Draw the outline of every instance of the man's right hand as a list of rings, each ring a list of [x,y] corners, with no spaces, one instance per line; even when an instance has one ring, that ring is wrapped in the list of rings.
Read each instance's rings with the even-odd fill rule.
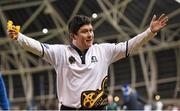
[[[12,24],[14,23],[12,21],[8,21],[7,24],[7,32],[10,38],[14,40],[17,40],[18,34],[20,31],[20,26],[16,26]]]

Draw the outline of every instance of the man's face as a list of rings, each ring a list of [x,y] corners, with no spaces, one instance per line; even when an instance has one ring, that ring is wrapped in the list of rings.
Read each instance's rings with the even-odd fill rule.
[[[82,50],[89,48],[91,46],[92,46],[94,39],[94,37],[93,28],[91,24],[87,24],[80,27],[80,28],[77,32],[77,34],[74,34],[74,39],[76,40],[76,44],[78,47],[79,48]]]

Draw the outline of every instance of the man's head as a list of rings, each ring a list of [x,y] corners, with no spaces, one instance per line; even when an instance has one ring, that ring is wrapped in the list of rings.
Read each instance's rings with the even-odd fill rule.
[[[83,51],[91,46],[93,42],[94,38],[93,28],[91,24],[91,18],[90,18],[86,16],[80,15],[78,15],[74,17],[70,22],[68,27],[70,35],[71,40],[72,38],[72,43],[82,51]]]
[[[82,26],[87,24],[91,24],[91,19],[89,17],[81,15],[76,15],[70,22],[68,25],[69,34],[70,33],[77,34],[77,32],[80,28]]]

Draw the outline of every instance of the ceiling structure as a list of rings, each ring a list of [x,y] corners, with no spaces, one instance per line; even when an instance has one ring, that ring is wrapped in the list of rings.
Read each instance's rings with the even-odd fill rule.
[[[48,73],[50,88],[48,97],[54,97],[53,92],[53,78],[52,76],[54,72],[53,67],[48,64],[39,58],[27,52],[19,46],[16,42],[9,39],[6,34],[6,26],[7,20],[12,20],[16,25],[20,25],[22,33],[39,41],[45,43],[54,44],[59,43],[68,44],[68,36],[67,25],[74,15],[81,14],[91,16],[95,13],[97,14],[97,18],[93,18],[93,24],[95,32],[95,43],[108,42],[119,42],[127,40],[147,29],[154,14],[159,16],[164,12],[169,18],[168,25],[160,32],[148,43],[142,48],[134,53],[127,59],[112,64],[109,70],[110,74],[110,90],[113,92],[120,89],[122,82],[116,83],[118,76],[129,75],[130,82],[134,88],[144,87],[146,92],[147,99],[151,102],[154,92],[158,92],[158,88],[162,87],[172,81],[174,88],[172,89],[173,97],[164,99],[164,102],[169,103],[178,103],[177,100],[180,96],[180,55],[180,4],[174,0],[0,0],[0,53],[0,70],[4,76],[8,76],[8,80],[9,96],[12,101],[17,101],[23,99],[30,101],[33,95],[33,74],[42,74],[42,72]],[[25,98],[15,98],[13,92],[14,92],[12,75],[20,75],[22,82],[22,86],[24,90]],[[174,75],[170,77],[168,76],[161,77],[163,72],[163,68],[172,69],[169,74]],[[173,63],[168,67],[163,67],[163,64],[168,64],[168,62],[163,62],[163,56],[165,61],[168,59],[164,57],[169,57],[169,63]],[[46,28],[49,30],[47,34],[42,33],[42,28]],[[122,71],[128,68],[126,72],[118,72],[118,68],[120,70],[120,66],[122,66]],[[138,82],[138,78],[142,78],[142,82]],[[137,74],[138,70],[142,75]],[[124,67],[126,63],[128,67]],[[136,66],[139,62],[139,67]]]

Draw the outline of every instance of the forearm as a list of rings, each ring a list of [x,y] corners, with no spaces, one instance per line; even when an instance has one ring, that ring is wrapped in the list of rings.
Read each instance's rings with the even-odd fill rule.
[[[156,33],[152,33],[149,27],[148,29],[140,34],[139,34],[128,41],[128,53],[131,53],[136,50],[144,44],[146,43],[156,35]]]
[[[40,42],[26,36],[20,33],[18,35],[18,39],[17,40],[20,45],[26,50],[31,52],[39,56],[42,56],[43,50],[42,52],[42,47]]]

